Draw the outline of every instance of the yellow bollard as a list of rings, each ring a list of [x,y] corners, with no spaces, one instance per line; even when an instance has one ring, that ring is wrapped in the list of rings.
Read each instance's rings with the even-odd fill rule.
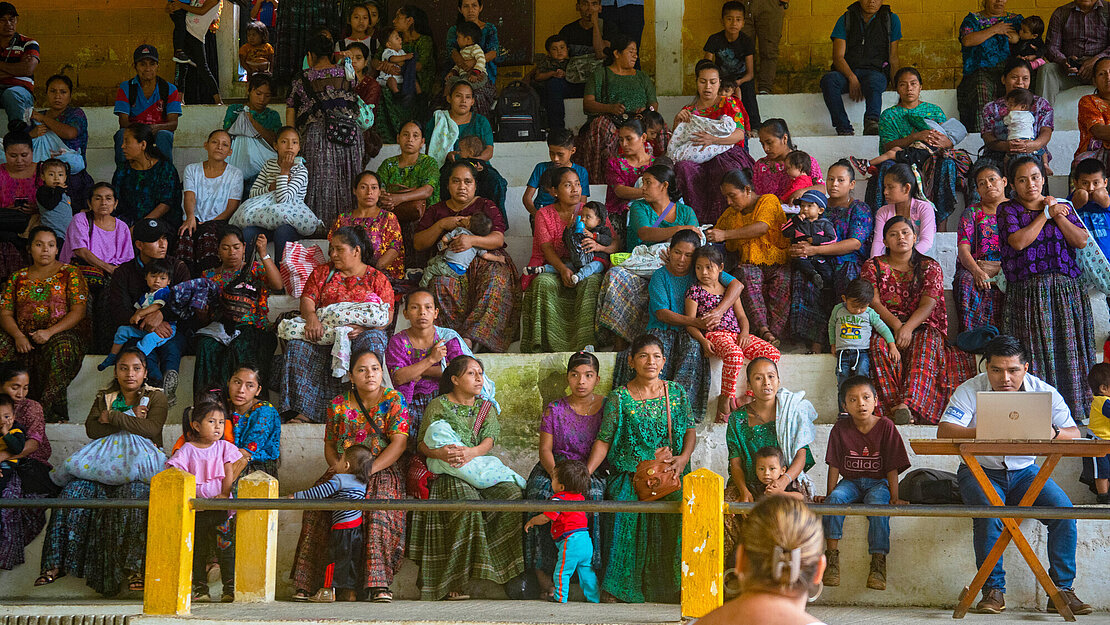
[[[190,604],[194,540],[195,513],[190,502],[196,495],[196,481],[193,475],[171,467],[159,473],[152,480],[148,516],[144,602],[144,614],[184,616],[190,614]]]
[[[274,601],[276,582],[276,562],[278,510],[252,510],[236,512],[235,559],[235,601],[247,603]],[[238,486],[238,499],[266,499],[278,497],[278,480],[262,471],[256,471],[240,479]]]
[[[723,604],[724,591],[723,584],[724,550],[723,542],[724,499],[723,495],[724,481],[721,476],[704,468],[688,474],[683,481],[682,534],[682,559],[680,571],[681,595],[681,613],[684,618],[702,618]]]

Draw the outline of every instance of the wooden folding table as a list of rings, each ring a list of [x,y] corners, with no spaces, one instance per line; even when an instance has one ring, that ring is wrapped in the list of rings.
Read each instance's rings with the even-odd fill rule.
[[[1062,457],[1098,457],[1110,453],[1110,441],[1083,439],[1031,441],[977,441],[965,439],[915,439],[910,441],[911,448],[917,455],[948,455],[959,456],[969,469],[991,504],[1000,507],[1005,505],[977,460],[977,456],[1043,456],[1045,460],[1017,507],[1031,507]],[[969,586],[965,588],[953,613],[953,618],[963,618],[979,593],[996,563],[1000,560],[1011,539],[1041,585],[1052,599],[1060,614],[1066,621],[1074,621],[1075,617],[1037,557],[1035,552],[1021,531],[1018,519],[1002,518],[1003,529]]]

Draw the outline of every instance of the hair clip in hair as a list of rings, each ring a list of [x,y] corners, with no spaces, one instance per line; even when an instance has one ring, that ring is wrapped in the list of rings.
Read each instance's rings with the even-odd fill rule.
[[[782,584],[793,584],[797,582],[800,576],[801,560],[801,548],[794,548],[787,553],[782,547],[775,545],[772,556],[773,560],[772,578]],[[789,565],[789,577],[788,581],[782,581],[783,571]]]

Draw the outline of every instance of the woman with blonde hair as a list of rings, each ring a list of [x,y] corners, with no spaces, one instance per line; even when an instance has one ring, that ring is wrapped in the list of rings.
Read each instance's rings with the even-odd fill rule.
[[[739,580],[740,595],[696,622],[700,625],[717,625],[754,622],[770,625],[825,625],[806,611],[807,603],[816,599],[822,589],[821,581],[826,563],[824,555],[824,537],[820,521],[802,501],[780,496],[773,496],[765,499],[753,508],[745,521],[736,555],[736,574]]]

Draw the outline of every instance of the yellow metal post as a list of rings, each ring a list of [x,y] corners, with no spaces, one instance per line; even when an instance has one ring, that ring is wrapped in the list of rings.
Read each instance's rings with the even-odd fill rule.
[[[236,602],[274,602],[276,583],[276,559],[278,520],[278,510],[252,510],[236,512],[235,595]],[[240,479],[238,486],[238,499],[265,499],[278,497],[278,480],[262,471],[256,471]]]
[[[724,499],[723,495],[724,481],[720,475],[703,468],[688,474],[683,481],[681,588],[681,613],[684,618],[701,618],[723,604],[724,591],[723,583],[724,550],[723,541]]]
[[[152,479],[148,518],[144,604],[144,614],[186,616],[190,611],[191,580],[194,542],[195,514],[190,501],[196,495],[196,483],[193,475],[172,467],[159,473]]]

